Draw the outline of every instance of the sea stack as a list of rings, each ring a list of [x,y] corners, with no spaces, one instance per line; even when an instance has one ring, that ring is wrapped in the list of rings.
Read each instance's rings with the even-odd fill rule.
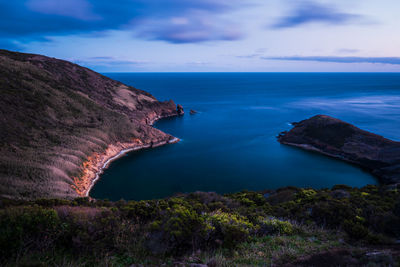
[[[368,171],[378,178],[381,183],[388,184],[400,183],[400,142],[393,141],[372,133],[360,129],[355,126],[335,118],[324,115],[318,115],[291,125],[295,126],[290,131],[280,133],[277,138],[280,143],[297,147],[307,150],[313,151],[349,162],[355,164]]]
[[[178,104],[177,107],[177,114],[181,116],[182,115],[184,115],[184,110],[182,105],[180,104]]]

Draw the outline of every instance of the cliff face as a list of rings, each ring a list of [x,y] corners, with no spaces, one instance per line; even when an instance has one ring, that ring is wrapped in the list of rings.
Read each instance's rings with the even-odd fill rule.
[[[160,118],[177,115],[176,104],[172,101],[160,102],[150,94],[106,77],[88,69],[69,62],[39,55],[26,54],[0,50],[0,123],[1,127],[0,136],[1,143],[0,152],[0,196],[29,198],[48,197],[75,197],[80,195],[78,187],[86,173],[92,158],[100,157],[108,151],[150,145],[169,142],[173,137],[150,126],[154,121]]]
[[[282,133],[277,137],[280,143],[294,146],[309,150],[315,151],[330,156],[358,165],[364,169],[369,171],[380,180],[383,184],[400,183],[400,142],[396,142],[383,137],[360,129],[348,123],[342,121],[338,119],[323,115],[318,115],[294,124],[294,128],[287,132]]]

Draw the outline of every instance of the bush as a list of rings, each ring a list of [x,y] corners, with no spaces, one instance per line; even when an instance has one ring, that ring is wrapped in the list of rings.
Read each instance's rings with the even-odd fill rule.
[[[369,232],[367,228],[361,224],[357,222],[356,223],[352,221],[349,220],[345,220],[343,224],[343,227],[345,231],[349,236],[349,237],[357,240],[360,239],[364,238],[368,236]]]
[[[40,207],[36,205],[34,206],[29,206],[5,209],[0,211],[0,257],[2,258],[6,256],[14,255],[19,250],[33,250],[43,251],[52,246],[57,239],[61,231],[59,218],[55,210]]]
[[[240,204],[248,207],[253,206],[262,206],[266,204],[267,202],[265,198],[262,194],[255,192],[243,191],[245,192],[236,193],[229,196],[230,198],[235,200],[239,202]]]
[[[160,210],[160,208],[166,208],[167,206],[168,205],[161,200],[162,204],[161,203],[157,203],[154,201],[131,201],[126,205],[121,207],[120,210],[121,210],[123,215],[127,218],[132,219],[136,222],[144,223],[147,222],[151,221],[153,218],[157,216]]]
[[[123,223],[118,212],[114,212],[108,208],[73,207],[63,207],[58,209],[59,215],[62,219],[66,230],[60,241],[60,245],[69,247],[74,253],[79,253],[83,254],[95,250],[99,252],[114,250],[120,245],[121,234],[129,228],[128,224]],[[129,236],[125,236],[124,239],[129,238]]]
[[[205,223],[204,218],[197,213],[189,206],[179,203],[181,204],[173,204],[171,208],[167,208],[165,212],[160,219],[153,221],[150,225],[150,234],[147,243],[147,247],[155,254],[162,254],[169,253],[180,254],[191,248],[200,247],[205,241],[207,233],[207,226]],[[182,202],[180,201],[172,200],[175,202]]]
[[[257,228],[244,217],[236,214],[227,213],[219,210],[212,213],[206,215],[206,222],[208,225],[208,229],[212,230],[211,236],[211,240],[215,242],[216,244],[220,243],[223,247],[234,247],[240,242],[246,241],[251,233],[254,233]]]
[[[296,195],[297,199],[296,200],[298,203],[308,201],[314,200],[313,199],[317,194],[317,192],[315,190],[311,189],[301,189]]]
[[[263,235],[268,234],[269,234],[290,235],[294,233],[294,228],[292,224],[288,221],[283,221],[272,217],[270,218],[266,218],[262,219],[259,223],[260,225],[259,234]]]

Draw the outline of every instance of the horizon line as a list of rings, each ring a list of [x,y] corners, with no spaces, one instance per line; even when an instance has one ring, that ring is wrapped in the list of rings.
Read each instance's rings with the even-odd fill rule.
[[[361,74],[365,73],[366,74],[370,73],[391,74],[400,74],[400,71],[346,71],[302,71],[304,72],[298,71],[108,71],[104,72],[98,72],[101,73],[300,73],[322,73],[320,74],[327,73],[333,73],[331,74],[339,73],[350,73],[357,74],[357,73]]]

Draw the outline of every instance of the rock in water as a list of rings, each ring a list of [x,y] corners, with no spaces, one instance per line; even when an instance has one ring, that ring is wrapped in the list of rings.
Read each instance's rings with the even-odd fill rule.
[[[184,110],[182,105],[178,104],[177,107],[177,111],[178,115],[184,115]]]
[[[393,141],[372,133],[360,129],[350,124],[335,118],[324,115],[318,115],[295,124],[293,128],[287,132],[283,132],[277,137],[279,142],[283,144],[299,147],[306,150],[314,151],[355,164],[370,172],[385,184],[400,183],[400,142]]]

